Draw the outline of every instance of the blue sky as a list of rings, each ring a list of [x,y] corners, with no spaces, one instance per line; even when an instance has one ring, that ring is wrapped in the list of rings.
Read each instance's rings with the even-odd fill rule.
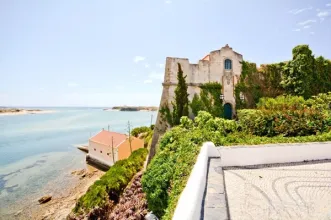
[[[244,0],[129,0],[116,1],[64,0],[49,1],[39,0],[1,0],[0,8],[0,106],[109,106],[126,104],[131,105],[158,105],[161,94],[165,60],[167,56],[189,58],[192,63],[196,62],[209,52],[218,49],[227,44],[243,55],[245,60],[253,61],[259,64],[276,62],[291,59],[291,49],[298,44],[309,44],[315,55],[320,55],[331,59],[331,0],[252,0],[248,1]]]

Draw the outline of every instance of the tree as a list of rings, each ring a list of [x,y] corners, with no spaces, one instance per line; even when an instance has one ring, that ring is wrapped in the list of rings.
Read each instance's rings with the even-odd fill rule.
[[[177,125],[180,124],[180,118],[183,116],[188,116],[189,112],[189,104],[188,95],[187,91],[188,87],[186,83],[186,77],[188,76],[183,76],[183,72],[180,64],[178,62],[178,69],[177,78],[178,82],[177,86],[175,90],[175,104],[176,108],[174,110],[175,116],[174,120],[175,119],[174,123]]]
[[[187,89],[188,87],[186,83],[186,76],[183,75],[183,72],[180,64],[178,62],[178,67],[177,80],[178,82],[175,91],[175,98],[173,103],[173,101],[171,102],[172,108],[172,112],[171,110],[167,104],[163,105],[160,110],[161,115],[163,119],[163,120],[167,121],[170,126],[174,126],[180,124],[180,118],[183,116],[188,116],[189,112],[189,103]]]
[[[319,93],[325,93],[331,91],[331,61],[326,59],[322,56],[320,56],[315,59],[315,75],[314,82],[312,85],[313,95],[317,95]]]
[[[298,95],[307,98],[311,97],[311,86],[313,78],[314,70],[314,57],[311,50],[310,50],[308,45],[299,45],[293,48],[292,53],[293,59],[286,64],[285,64],[283,73],[282,78],[281,84],[285,90],[286,93],[290,95]]]

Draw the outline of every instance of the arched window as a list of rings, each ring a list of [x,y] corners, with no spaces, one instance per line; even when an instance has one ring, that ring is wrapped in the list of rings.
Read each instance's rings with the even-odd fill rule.
[[[230,59],[226,59],[225,62],[225,69],[227,70],[231,70],[232,68],[232,61]]]

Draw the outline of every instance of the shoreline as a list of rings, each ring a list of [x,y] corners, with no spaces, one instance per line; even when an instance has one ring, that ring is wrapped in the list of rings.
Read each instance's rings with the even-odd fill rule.
[[[19,115],[36,114],[44,114],[53,113],[57,111],[51,110],[21,110],[17,112],[0,112],[0,116],[4,116]]]
[[[88,189],[95,181],[100,179],[100,178],[105,172],[99,170],[95,168],[84,169],[72,171],[70,175],[72,175],[76,180],[75,184],[67,186],[62,192],[57,195],[52,195],[52,199],[48,202],[43,204],[38,204],[37,200],[34,204],[27,205],[17,212],[8,218],[13,217],[11,218],[21,220],[30,219],[42,219],[46,220],[55,219],[65,219],[70,213],[74,207],[77,201]]]

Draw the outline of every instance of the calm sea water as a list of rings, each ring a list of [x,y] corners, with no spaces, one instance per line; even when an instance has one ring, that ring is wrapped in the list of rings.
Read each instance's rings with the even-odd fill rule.
[[[45,193],[51,193],[55,191],[61,191],[61,188],[66,187],[72,170],[80,169],[86,167],[85,158],[85,154],[77,149],[75,145],[87,143],[90,136],[96,134],[103,128],[108,129],[109,124],[110,130],[124,133],[127,132],[127,122],[130,121],[132,127],[143,126],[149,126],[151,123],[151,114],[154,124],[157,112],[133,112],[103,111],[102,108],[39,108],[37,109],[54,110],[54,113],[22,115],[12,115],[8,116],[0,115],[0,217],[5,214],[14,213],[21,209],[28,202],[34,202]]]

